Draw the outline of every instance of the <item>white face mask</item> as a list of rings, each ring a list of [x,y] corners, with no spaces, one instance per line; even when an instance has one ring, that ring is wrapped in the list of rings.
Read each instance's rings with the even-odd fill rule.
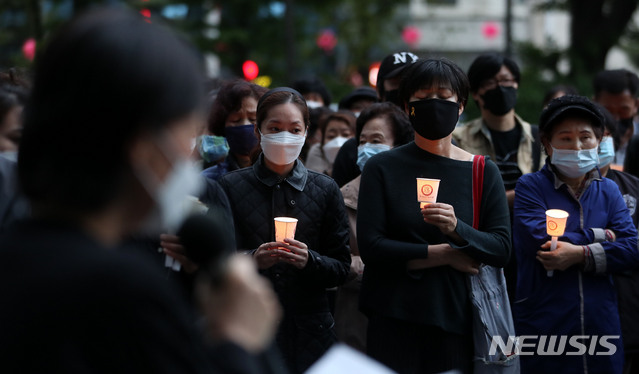
[[[344,137],[338,136],[328,142],[322,146],[323,151],[326,158],[331,164],[333,163],[339,150],[342,146],[348,139]]]
[[[315,101],[308,101],[308,100],[306,101],[308,109],[312,109],[322,107],[324,106],[323,103]]]
[[[190,212],[188,208],[190,199],[189,195],[198,195],[204,186],[204,181],[198,169],[193,162],[186,158],[181,158],[172,162],[172,168],[164,181],[159,181],[159,178],[147,170],[136,170],[136,174],[138,178],[155,203],[155,208],[149,215],[147,220],[144,225],[143,230],[150,234],[154,234],[162,232],[174,233],[179,227],[183,221]]]
[[[299,156],[306,139],[306,134],[302,135],[297,135],[293,134],[288,131],[281,131],[277,133],[267,134],[262,134],[260,130],[261,138],[261,147],[265,158],[276,165],[287,165],[293,163]]]
[[[2,156],[14,162],[17,162],[18,152],[16,151],[3,151],[5,152],[0,152],[0,156]]]

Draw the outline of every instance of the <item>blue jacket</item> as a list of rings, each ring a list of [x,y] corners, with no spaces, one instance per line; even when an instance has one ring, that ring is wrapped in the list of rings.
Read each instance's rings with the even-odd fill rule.
[[[530,338],[524,342],[527,346],[522,351],[535,351],[533,355],[521,357],[522,373],[556,372],[561,373],[621,373],[623,365],[623,350],[621,338],[607,339],[607,343],[597,340],[594,345],[594,354],[584,354],[582,347],[590,351],[592,340],[590,336],[621,335],[615,288],[611,274],[639,266],[639,253],[637,247],[637,231],[633,224],[627,207],[615,183],[600,176],[597,170],[590,173],[584,190],[578,200],[553,173],[549,163],[538,172],[522,176],[517,183],[514,208],[513,238],[518,264],[517,290],[513,310],[517,336],[533,335],[566,336],[565,352],[573,352],[573,355],[550,356],[537,354],[541,339]],[[546,209],[562,209],[569,213],[565,234],[559,240],[578,245],[588,245],[592,253],[593,269],[584,270],[581,266],[573,266],[563,271],[556,270],[553,277],[548,277],[546,271],[535,256],[541,245],[550,239],[546,232],[545,213]],[[615,232],[617,238],[615,242],[604,241],[603,229],[610,229]],[[556,337],[555,348],[562,339]],[[529,344],[537,342],[533,349]],[[600,355],[595,353],[613,353],[617,353]],[[588,338],[577,338],[584,335]]]

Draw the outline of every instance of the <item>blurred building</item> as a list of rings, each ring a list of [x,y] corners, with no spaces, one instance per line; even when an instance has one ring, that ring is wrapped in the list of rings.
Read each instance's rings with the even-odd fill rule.
[[[556,10],[539,10],[539,6],[545,0],[410,0],[408,11],[412,23],[419,31],[420,36],[414,48],[422,54],[433,55],[445,55],[461,64],[465,69],[477,54],[488,51],[506,52],[507,48],[507,25],[510,21],[512,43],[529,42],[540,49],[564,49],[570,46],[570,17],[567,12]],[[615,47],[608,54],[605,68],[632,68],[633,64],[622,49]],[[639,14],[635,14],[634,20],[635,27],[639,27]],[[567,73],[569,67],[566,62],[560,69]],[[509,13],[507,8],[509,2],[512,7]]]

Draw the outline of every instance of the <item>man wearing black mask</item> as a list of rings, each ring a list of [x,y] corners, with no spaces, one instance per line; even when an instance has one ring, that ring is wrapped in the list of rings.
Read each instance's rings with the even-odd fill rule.
[[[617,122],[619,141],[613,164],[623,166],[628,148],[630,139],[635,135],[639,134],[639,125],[633,122],[633,118],[637,113],[639,106],[639,100],[637,97],[639,90],[639,78],[636,74],[625,69],[617,69],[613,70],[605,70],[598,73],[595,77],[593,83],[595,95],[594,100],[608,110],[613,116]]]
[[[524,174],[536,171],[539,167],[540,155],[540,144],[534,139],[538,137],[536,128],[520,118],[515,112],[515,107],[520,79],[520,71],[518,65],[512,59],[491,53],[481,55],[474,60],[469,69],[468,74],[472,96],[482,112],[480,117],[455,130],[452,137],[459,147],[473,154],[489,155],[499,168],[503,179],[509,205],[511,210],[515,192],[514,188],[519,177]]]

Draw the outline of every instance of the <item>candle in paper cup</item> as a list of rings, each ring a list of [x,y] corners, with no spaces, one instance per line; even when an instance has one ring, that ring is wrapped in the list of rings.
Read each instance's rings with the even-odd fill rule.
[[[558,237],[563,235],[565,230],[567,218],[569,215],[567,212],[559,209],[551,209],[546,211],[547,234],[552,237]]]
[[[285,238],[289,238],[293,239],[295,235],[296,225],[298,221],[296,218],[286,217],[274,217],[275,227],[275,241],[283,242]]]
[[[551,244],[550,251],[554,251],[557,246],[557,238],[563,235],[565,230],[566,222],[567,218],[569,215],[567,212],[559,209],[551,209],[546,211],[547,234],[551,237]],[[554,271],[550,270],[546,272],[548,277],[553,277]]]
[[[438,179],[416,178],[417,182],[417,199],[420,203],[420,209],[423,209],[427,205],[436,202],[440,180]]]

